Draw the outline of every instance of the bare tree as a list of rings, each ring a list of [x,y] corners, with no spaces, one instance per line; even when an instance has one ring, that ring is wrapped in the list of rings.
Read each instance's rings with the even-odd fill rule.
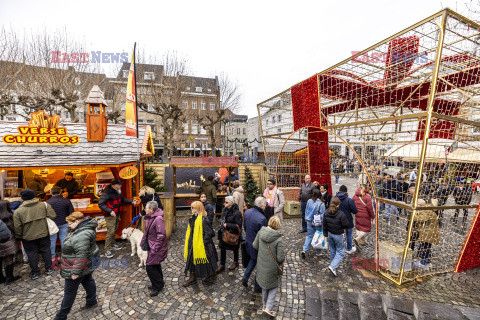
[[[145,94],[137,94],[138,99],[137,105],[142,111],[159,116],[159,120],[162,128],[161,132],[162,140],[164,145],[163,156],[165,160],[173,155],[175,144],[180,141],[182,127],[182,123],[185,118],[184,110],[182,110],[182,98],[185,87],[185,78],[181,75],[186,75],[190,73],[188,66],[187,60],[178,56],[175,52],[169,52],[163,56],[157,64],[163,65],[164,71],[161,79],[152,79],[148,81]],[[149,59],[155,61],[154,57]]]
[[[222,72],[218,78],[218,82],[220,98],[220,106],[213,112],[202,114],[199,118],[198,122],[206,131],[210,139],[212,147],[212,155],[216,155],[217,140],[216,142],[215,128],[218,128],[227,121],[227,117],[232,114],[239,113],[242,96],[238,83],[231,80],[227,74]]]
[[[21,110],[20,114],[24,115],[33,110],[43,109],[50,113],[66,111],[71,121],[76,122],[84,119],[79,119],[77,112],[83,108],[83,100],[93,85],[99,83],[106,75],[94,73],[96,67],[90,61],[85,45],[79,42],[69,35],[65,29],[50,33],[45,30],[38,32],[33,32],[28,36],[19,34],[13,30],[6,30],[3,26],[0,30],[0,42],[4,44],[0,49],[0,58],[2,66],[0,73],[0,108],[19,106]]]

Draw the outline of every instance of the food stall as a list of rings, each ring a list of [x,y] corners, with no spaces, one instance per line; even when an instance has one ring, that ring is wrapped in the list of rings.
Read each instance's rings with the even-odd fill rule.
[[[19,195],[21,190],[31,185],[34,174],[39,174],[46,183],[47,196],[41,198],[42,201],[48,198],[48,191],[58,180],[64,178],[65,172],[71,172],[78,184],[78,193],[71,199],[75,209],[101,222],[105,219],[97,203],[102,191],[113,178],[123,181],[122,194],[131,200],[143,184],[144,158],[151,156],[154,152],[150,126],[139,126],[138,138],[125,135],[125,125],[107,124],[104,105],[92,103],[88,105],[87,123],[60,123],[58,115],[49,116],[43,111],[32,113],[30,123],[20,122],[0,121],[0,183],[0,191],[1,199],[12,201],[20,200]],[[118,238],[121,234],[121,230],[128,225],[141,208],[130,205],[126,205],[121,208],[121,220],[117,233]],[[97,240],[105,240],[106,229],[99,227],[97,231]],[[100,107],[98,112],[94,107]]]

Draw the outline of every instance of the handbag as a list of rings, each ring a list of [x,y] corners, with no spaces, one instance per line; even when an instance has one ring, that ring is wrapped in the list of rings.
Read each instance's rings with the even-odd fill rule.
[[[247,252],[246,243],[246,241],[242,241],[241,244],[242,263],[242,265],[245,269],[250,261],[250,259],[251,259]]]
[[[321,206],[319,206],[319,208],[316,214],[314,215],[313,220],[313,226],[318,227],[322,227],[323,225],[322,214],[319,213]]]
[[[268,243],[267,242],[267,247],[273,260],[277,266],[278,271],[278,275],[283,275],[283,271],[284,267],[283,262],[282,264],[278,264],[275,258],[274,257],[272,252]]]
[[[323,232],[322,232],[318,230],[315,233],[313,238],[311,244],[314,249],[327,249],[328,247],[327,239],[328,238],[324,237]]]
[[[236,246],[239,244],[240,231],[240,229],[237,224],[237,226],[239,233],[237,234],[235,234],[229,231],[225,228],[224,233],[223,231],[222,241],[227,244],[229,245]]]
[[[47,217],[48,211],[47,212],[48,204],[45,202],[44,201],[46,212],[46,216],[47,226],[49,233],[49,235],[53,235],[58,233],[59,231],[58,227],[55,222],[51,219]]]
[[[147,232],[145,236],[145,240],[141,245],[141,249],[148,252],[150,249],[149,242],[148,244],[148,239],[149,231],[154,222],[156,218],[157,217],[155,217],[147,230]]]

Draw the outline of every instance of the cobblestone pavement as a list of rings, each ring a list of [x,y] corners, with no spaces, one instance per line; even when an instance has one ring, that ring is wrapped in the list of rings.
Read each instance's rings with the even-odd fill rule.
[[[178,285],[184,280],[183,243],[186,227],[186,219],[179,219],[177,223],[177,229],[170,239],[168,257],[162,265],[166,284],[164,290],[157,297],[149,298],[147,287],[149,283],[144,269],[138,267],[138,257],[130,257],[130,245],[125,241],[119,241],[123,247],[112,260],[102,260],[99,268],[94,273],[99,301],[99,307],[88,311],[78,310],[84,304],[85,294],[83,288],[79,288],[79,294],[68,319],[150,319],[154,318],[177,319],[200,319],[204,318],[217,319],[261,319],[261,295],[253,292],[252,279],[247,290],[239,283],[244,270],[242,266],[233,272],[227,271],[217,277],[214,283],[206,285],[201,282],[188,288],[182,288]],[[474,307],[480,307],[479,269],[469,271],[465,273],[448,273],[426,278],[403,287],[398,287],[371,273],[352,268],[352,257],[348,256],[343,261],[337,278],[331,277],[325,269],[328,265],[329,259],[327,251],[317,256],[311,251],[306,260],[301,260],[300,253],[305,234],[298,234],[300,219],[284,220],[282,231],[287,249],[286,265],[280,291],[277,295],[275,308],[278,312],[278,319],[303,319],[305,310],[305,287],[315,286],[329,290],[338,290],[352,292],[374,293]],[[33,281],[28,278],[29,268],[25,265],[17,265],[14,273],[22,275],[22,279],[10,286],[0,285],[0,319],[52,319],[60,306],[63,295],[63,282],[58,271],[51,276],[45,276],[42,271],[40,279]],[[356,257],[369,257],[372,253],[366,250]],[[230,251],[227,256],[227,266],[231,263],[233,256]]]

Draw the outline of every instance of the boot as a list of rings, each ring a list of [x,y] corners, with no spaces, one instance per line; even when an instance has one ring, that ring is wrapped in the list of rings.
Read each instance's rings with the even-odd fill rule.
[[[194,272],[191,272],[190,275],[189,279],[185,282],[180,285],[180,286],[185,287],[187,287],[195,283],[196,283],[196,277]]]
[[[2,271],[0,266],[0,284],[3,283],[5,283],[6,279]]]
[[[6,279],[5,284],[8,285],[14,282],[19,279],[20,279],[20,276],[16,276],[16,277],[13,276],[14,264],[10,264],[10,265],[5,266]]]

